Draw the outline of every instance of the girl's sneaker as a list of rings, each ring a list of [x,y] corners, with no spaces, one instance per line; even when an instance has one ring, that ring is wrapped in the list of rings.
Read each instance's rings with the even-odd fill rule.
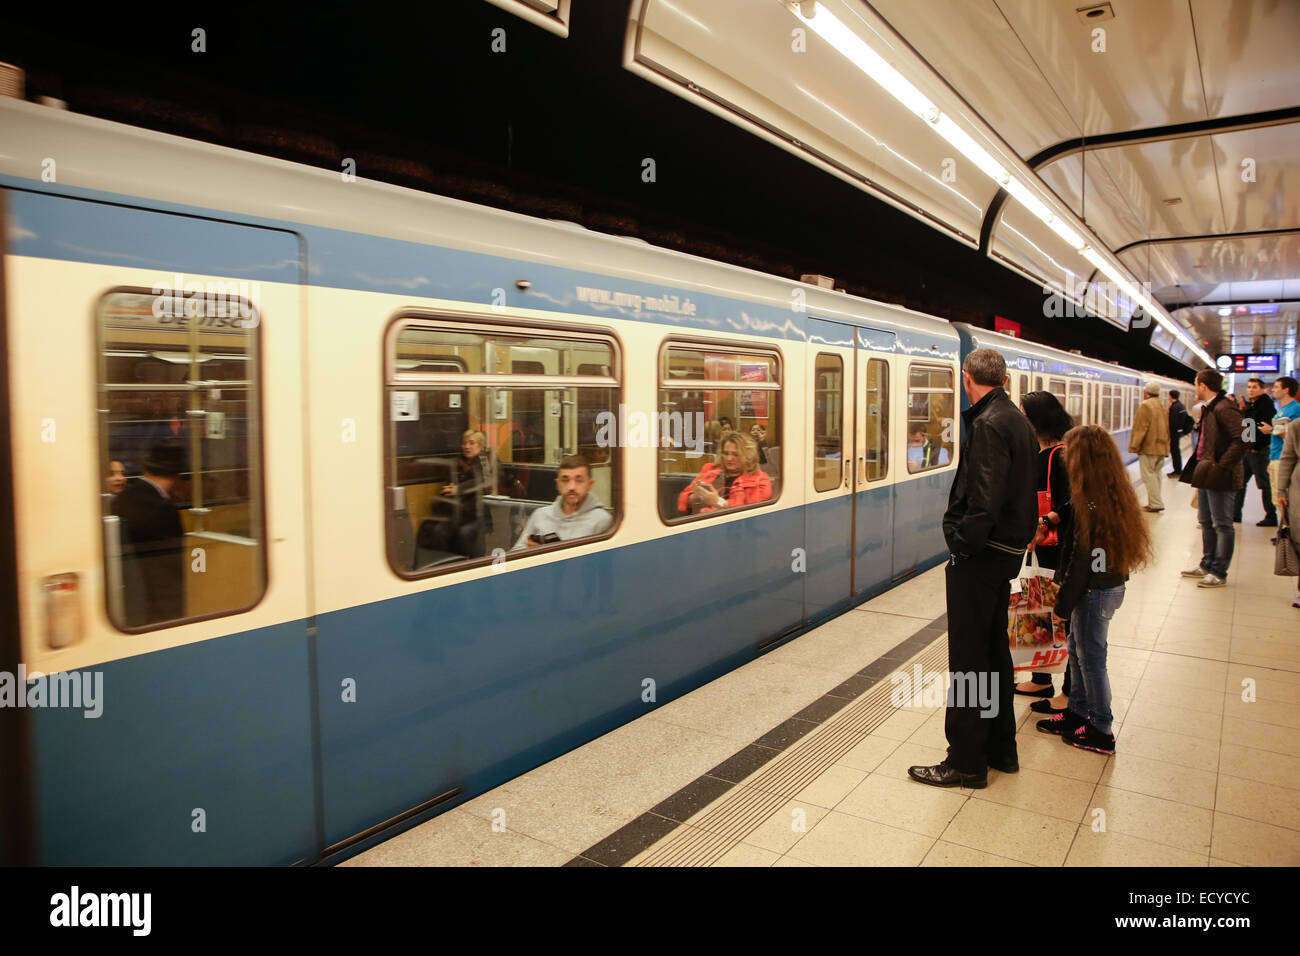
[[[1085,725],[1086,721],[1072,710],[1067,709],[1047,719],[1036,721],[1036,728],[1039,732],[1067,737]]]
[[[1074,747],[1112,756],[1115,752],[1115,739],[1112,733],[1101,733],[1089,722],[1085,721],[1077,730],[1062,737],[1064,742]]]

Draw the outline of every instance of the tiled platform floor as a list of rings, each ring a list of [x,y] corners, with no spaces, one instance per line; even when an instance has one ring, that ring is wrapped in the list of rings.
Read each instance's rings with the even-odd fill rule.
[[[1295,581],[1272,576],[1271,530],[1254,527],[1263,512],[1252,484],[1227,589],[1201,590],[1178,573],[1199,559],[1199,537],[1188,487],[1165,481],[1166,512],[1150,517],[1158,550],[1156,562],[1133,578],[1110,630],[1110,672],[1115,698],[1117,753],[1111,757],[1078,751],[1035,731],[1024,697],[1018,699],[1020,773],[991,774],[987,790],[934,790],[907,779],[907,766],[944,758],[943,710],[901,707],[787,802],[706,860],[713,865],[774,866],[843,865],[1300,865],[1300,610],[1290,607]],[[732,756],[924,626],[940,611],[943,568],[936,568],[703,688],[348,861],[347,865],[561,865],[571,861]],[[663,833],[638,834],[644,842],[675,828],[664,820]],[[691,792],[707,800],[714,794],[697,784]]]

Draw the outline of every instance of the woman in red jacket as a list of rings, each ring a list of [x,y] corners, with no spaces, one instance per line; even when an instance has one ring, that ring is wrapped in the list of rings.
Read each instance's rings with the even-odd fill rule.
[[[734,508],[771,499],[772,485],[769,476],[759,468],[757,447],[752,437],[731,430],[723,435],[717,463],[707,463],[696,478],[679,495],[678,508],[680,512],[698,514],[726,508]]]

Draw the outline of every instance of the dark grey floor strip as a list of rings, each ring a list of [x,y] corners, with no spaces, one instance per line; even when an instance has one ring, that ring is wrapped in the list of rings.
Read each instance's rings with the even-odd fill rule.
[[[665,837],[683,822],[757,770],[899,667],[937,639],[947,628],[946,612],[924,626],[851,677],[729,758],[617,831],[569,861],[565,866],[621,866]]]

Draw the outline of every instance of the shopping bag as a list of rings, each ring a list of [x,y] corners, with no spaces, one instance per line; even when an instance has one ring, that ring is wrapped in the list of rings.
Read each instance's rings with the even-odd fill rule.
[[[1008,636],[1014,671],[1019,672],[1060,673],[1065,672],[1068,656],[1065,622],[1052,614],[1059,587],[1052,579],[1053,571],[1039,567],[1036,555],[1032,551],[1027,553],[1018,577],[1013,580],[1008,611]]]
[[[1275,544],[1275,563],[1274,574],[1280,576],[1300,576],[1300,556],[1297,552],[1288,520],[1286,509],[1279,509],[1281,520]]]

